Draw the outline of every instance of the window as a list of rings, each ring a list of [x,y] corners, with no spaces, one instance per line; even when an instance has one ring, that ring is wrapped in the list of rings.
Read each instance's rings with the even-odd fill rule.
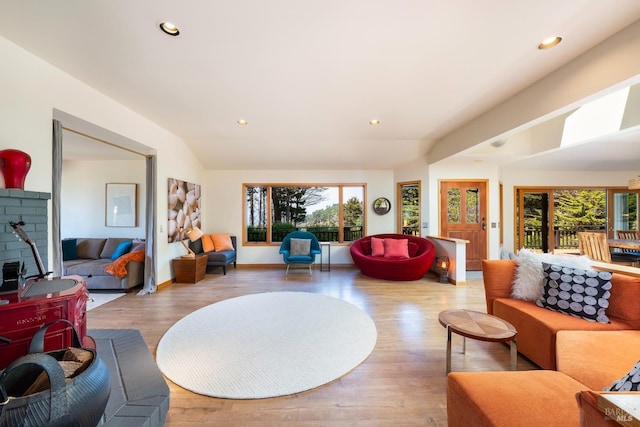
[[[398,196],[399,200],[398,207],[399,211],[398,218],[399,222],[398,227],[402,234],[409,235],[420,236],[421,232],[420,223],[420,201],[421,185],[419,180],[415,182],[406,182],[398,183]]]
[[[516,188],[516,226],[518,231],[514,245],[518,248],[522,247],[543,252],[578,252],[577,233],[581,231],[603,231],[611,238],[616,237],[616,230],[638,230],[638,193],[624,189],[600,188]]]
[[[244,201],[244,243],[272,243],[281,242],[288,233],[295,230],[304,230],[314,233],[320,241],[339,242],[350,242],[364,236],[365,217],[364,212],[364,204],[365,184],[337,184],[324,185],[308,184],[304,185],[294,184],[283,185],[269,184],[243,184]]]

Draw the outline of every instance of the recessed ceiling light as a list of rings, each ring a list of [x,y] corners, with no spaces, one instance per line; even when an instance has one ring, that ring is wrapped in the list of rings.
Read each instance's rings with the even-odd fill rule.
[[[372,125],[378,125],[380,124],[380,120],[375,119],[371,119],[373,120],[370,120],[369,124]]]
[[[237,119],[237,124],[242,125],[247,125],[248,123],[248,121],[244,119],[239,119],[238,121]]]
[[[538,49],[542,50],[547,49],[548,49],[557,45],[562,41],[562,38],[558,36],[553,36],[544,40],[538,45]]]
[[[159,28],[166,34],[174,37],[179,36],[180,32],[176,25],[172,23],[168,22],[162,22],[159,24]]]

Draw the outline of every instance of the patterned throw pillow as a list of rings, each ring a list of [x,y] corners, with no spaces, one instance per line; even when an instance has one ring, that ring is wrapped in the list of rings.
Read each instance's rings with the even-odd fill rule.
[[[536,253],[523,248],[518,253],[516,258],[517,266],[511,292],[511,297],[515,299],[519,299],[536,302],[540,297],[542,292],[544,276],[542,267],[542,263],[556,264],[581,270],[591,269],[592,265],[592,261],[586,256],[574,256],[558,255],[547,253]]]
[[[290,256],[310,256],[310,246],[312,240],[308,239],[290,238]]]
[[[623,392],[632,391],[640,391],[640,360],[634,367],[626,374],[621,378],[616,381],[609,387],[604,389],[604,391],[610,391],[615,392],[619,391]]]
[[[544,279],[543,295],[536,302],[538,306],[561,312],[593,322],[610,323],[605,313],[606,309],[609,305],[610,290],[612,286],[610,281],[612,276],[612,272],[576,269],[553,264],[543,263]]]

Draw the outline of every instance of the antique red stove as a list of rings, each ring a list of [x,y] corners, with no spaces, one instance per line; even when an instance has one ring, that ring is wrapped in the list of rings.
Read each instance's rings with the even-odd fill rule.
[[[38,268],[39,274],[23,283],[20,279],[17,286],[0,293],[0,369],[3,369],[15,359],[28,353],[30,341],[37,330],[47,323],[60,319],[65,319],[71,322],[79,333],[81,341],[86,337],[86,304],[89,295],[84,280],[79,276],[71,276],[60,278],[49,279],[35,244],[22,229],[24,222],[9,222],[18,237],[30,245]],[[64,322],[59,322],[48,329],[45,339],[45,351],[61,349],[72,345],[72,328]]]
[[[74,325],[83,341],[86,334],[86,305],[88,294],[85,283],[80,276],[70,276],[65,278],[53,279],[41,279],[27,282],[23,288],[17,291],[0,295],[0,342],[0,369],[4,369],[7,365],[19,357],[28,353],[29,344],[34,333],[45,324],[57,319],[67,319]],[[69,347],[72,342],[71,328],[63,322],[59,322],[48,329],[45,340],[45,351]]]

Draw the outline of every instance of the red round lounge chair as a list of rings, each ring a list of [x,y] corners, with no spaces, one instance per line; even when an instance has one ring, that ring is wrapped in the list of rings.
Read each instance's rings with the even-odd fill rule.
[[[434,244],[426,239],[421,237],[398,234],[378,234],[364,237],[353,242],[350,251],[353,261],[364,275],[379,279],[401,281],[418,280],[422,278],[432,265],[436,253]],[[384,239],[408,239],[408,252],[409,258],[405,258],[378,256],[372,256],[371,239],[373,237]]]

